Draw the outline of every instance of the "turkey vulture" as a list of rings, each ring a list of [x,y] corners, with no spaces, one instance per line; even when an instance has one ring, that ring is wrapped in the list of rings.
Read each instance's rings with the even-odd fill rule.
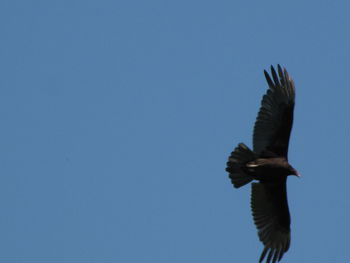
[[[294,83],[287,73],[286,69],[282,69],[278,64],[277,73],[271,65],[271,71],[272,79],[265,70],[264,73],[269,87],[266,93],[262,98],[261,107],[255,123],[253,135],[253,150],[250,150],[245,144],[241,143],[237,146],[231,154],[228,159],[226,170],[234,187],[238,188],[254,180],[258,181],[252,183],[251,196],[251,208],[254,221],[258,231],[258,235],[260,240],[264,246],[259,262],[261,263],[267,254],[266,263],[280,261],[284,253],[288,251],[290,244],[290,217],[287,199],[286,184],[287,175],[294,175],[299,177],[298,173],[288,162],[288,146],[293,120],[293,112],[295,101],[295,92]]]

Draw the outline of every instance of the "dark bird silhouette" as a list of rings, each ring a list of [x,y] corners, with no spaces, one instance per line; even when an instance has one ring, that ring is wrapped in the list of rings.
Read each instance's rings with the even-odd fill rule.
[[[251,206],[254,222],[257,228],[260,241],[264,244],[264,248],[260,257],[259,262],[261,263],[267,254],[266,263],[280,261],[289,248],[290,244],[290,216],[287,199],[286,185],[287,175],[294,175],[299,177],[298,173],[288,162],[288,149],[289,141],[293,120],[293,112],[295,101],[295,92],[294,83],[287,73],[286,69],[282,69],[278,64],[278,76],[272,65],[271,70],[272,79],[266,71],[264,72],[269,88],[266,93],[262,98],[261,107],[255,123],[253,137],[253,151],[248,148],[245,144],[241,143],[236,147],[229,157],[226,170],[234,187],[238,188],[254,180],[259,182],[252,182],[251,199]]]

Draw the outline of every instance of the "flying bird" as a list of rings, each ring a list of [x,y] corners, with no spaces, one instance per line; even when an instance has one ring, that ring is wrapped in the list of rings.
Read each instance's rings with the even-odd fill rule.
[[[287,176],[291,175],[300,176],[298,172],[288,163],[288,148],[290,135],[293,122],[293,113],[295,102],[295,89],[293,80],[290,78],[285,68],[283,70],[279,64],[276,72],[273,66],[271,66],[271,78],[267,71],[264,71],[266,80],[269,87],[261,102],[261,106],[255,124],[253,134],[253,150],[249,149],[244,143],[240,143],[231,154],[228,159],[226,170],[232,183],[235,188],[239,188],[255,180],[251,185],[251,207],[253,219],[258,231],[258,236],[264,247],[260,257],[259,262],[261,263],[267,254],[266,263],[280,261],[285,253],[289,249],[291,237],[290,230],[290,215],[288,206],[286,184]]]

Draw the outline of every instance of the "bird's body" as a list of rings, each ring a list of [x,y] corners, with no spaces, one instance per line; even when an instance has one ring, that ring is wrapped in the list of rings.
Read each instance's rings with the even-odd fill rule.
[[[260,110],[254,127],[253,142],[253,151],[248,148],[245,144],[241,143],[235,148],[228,159],[226,171],[229,172],[229,178],[236,189],[254,180],[259,181],[252,183],[251,202],[252,213],[255,224],[258,230],[258,236],[265,246],[260,258],[261,263],[267,254],[266,263],[280,261],[285,252],[289,249],[290,241],[290,217],[287,199],[286,184],[287,175],[294,175],[299,176],[298,172],[288,163],[288,149],[289,139],[293,121],[293,113],[295,97],[294,83],[285,69],[283,71],[278,64],[278,77],[273,67],[271,67],[273,81],[265,70],[264,73],[269,86],[267,93],[263,97]]]
[[[284,176],[288,176],[294,172],[286,159],[282,157],[273,157],[269,158],[258,158],[253,161],[247,163],[246,165],[247,173],[252,175],[253,178],[262,182],[275,182],[283,179]]]

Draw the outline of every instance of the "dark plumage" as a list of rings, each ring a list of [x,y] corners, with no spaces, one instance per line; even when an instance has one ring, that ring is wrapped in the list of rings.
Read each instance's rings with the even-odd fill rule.
[[[298,172],[288,163],[288,146],[293,120],[293,112],[295,101],[295,92],[293,80],[289,76],[286,70],[281,68],[278,64],[278,75],[271,65],[271,71],[272,79],[266,71],[264,72],[269,88],[263,97],[260,110],[255,123],[253,137],[253,151],[248,148],[245,144],[241,143],[236,147],[229,157],[226,170],[234,187],[238,188],[254,180],[259,181],[252,183],[251,200],[251,206],[254,222],[257,228],[260,241],[265,245],[259,261],[261,263],[267,254],[266,263],[280,261],[284,253],[289,250],[290,240],[290,217],[287,199],[286,186],[286,180],[288,175],[294,175],[299,176]]]

